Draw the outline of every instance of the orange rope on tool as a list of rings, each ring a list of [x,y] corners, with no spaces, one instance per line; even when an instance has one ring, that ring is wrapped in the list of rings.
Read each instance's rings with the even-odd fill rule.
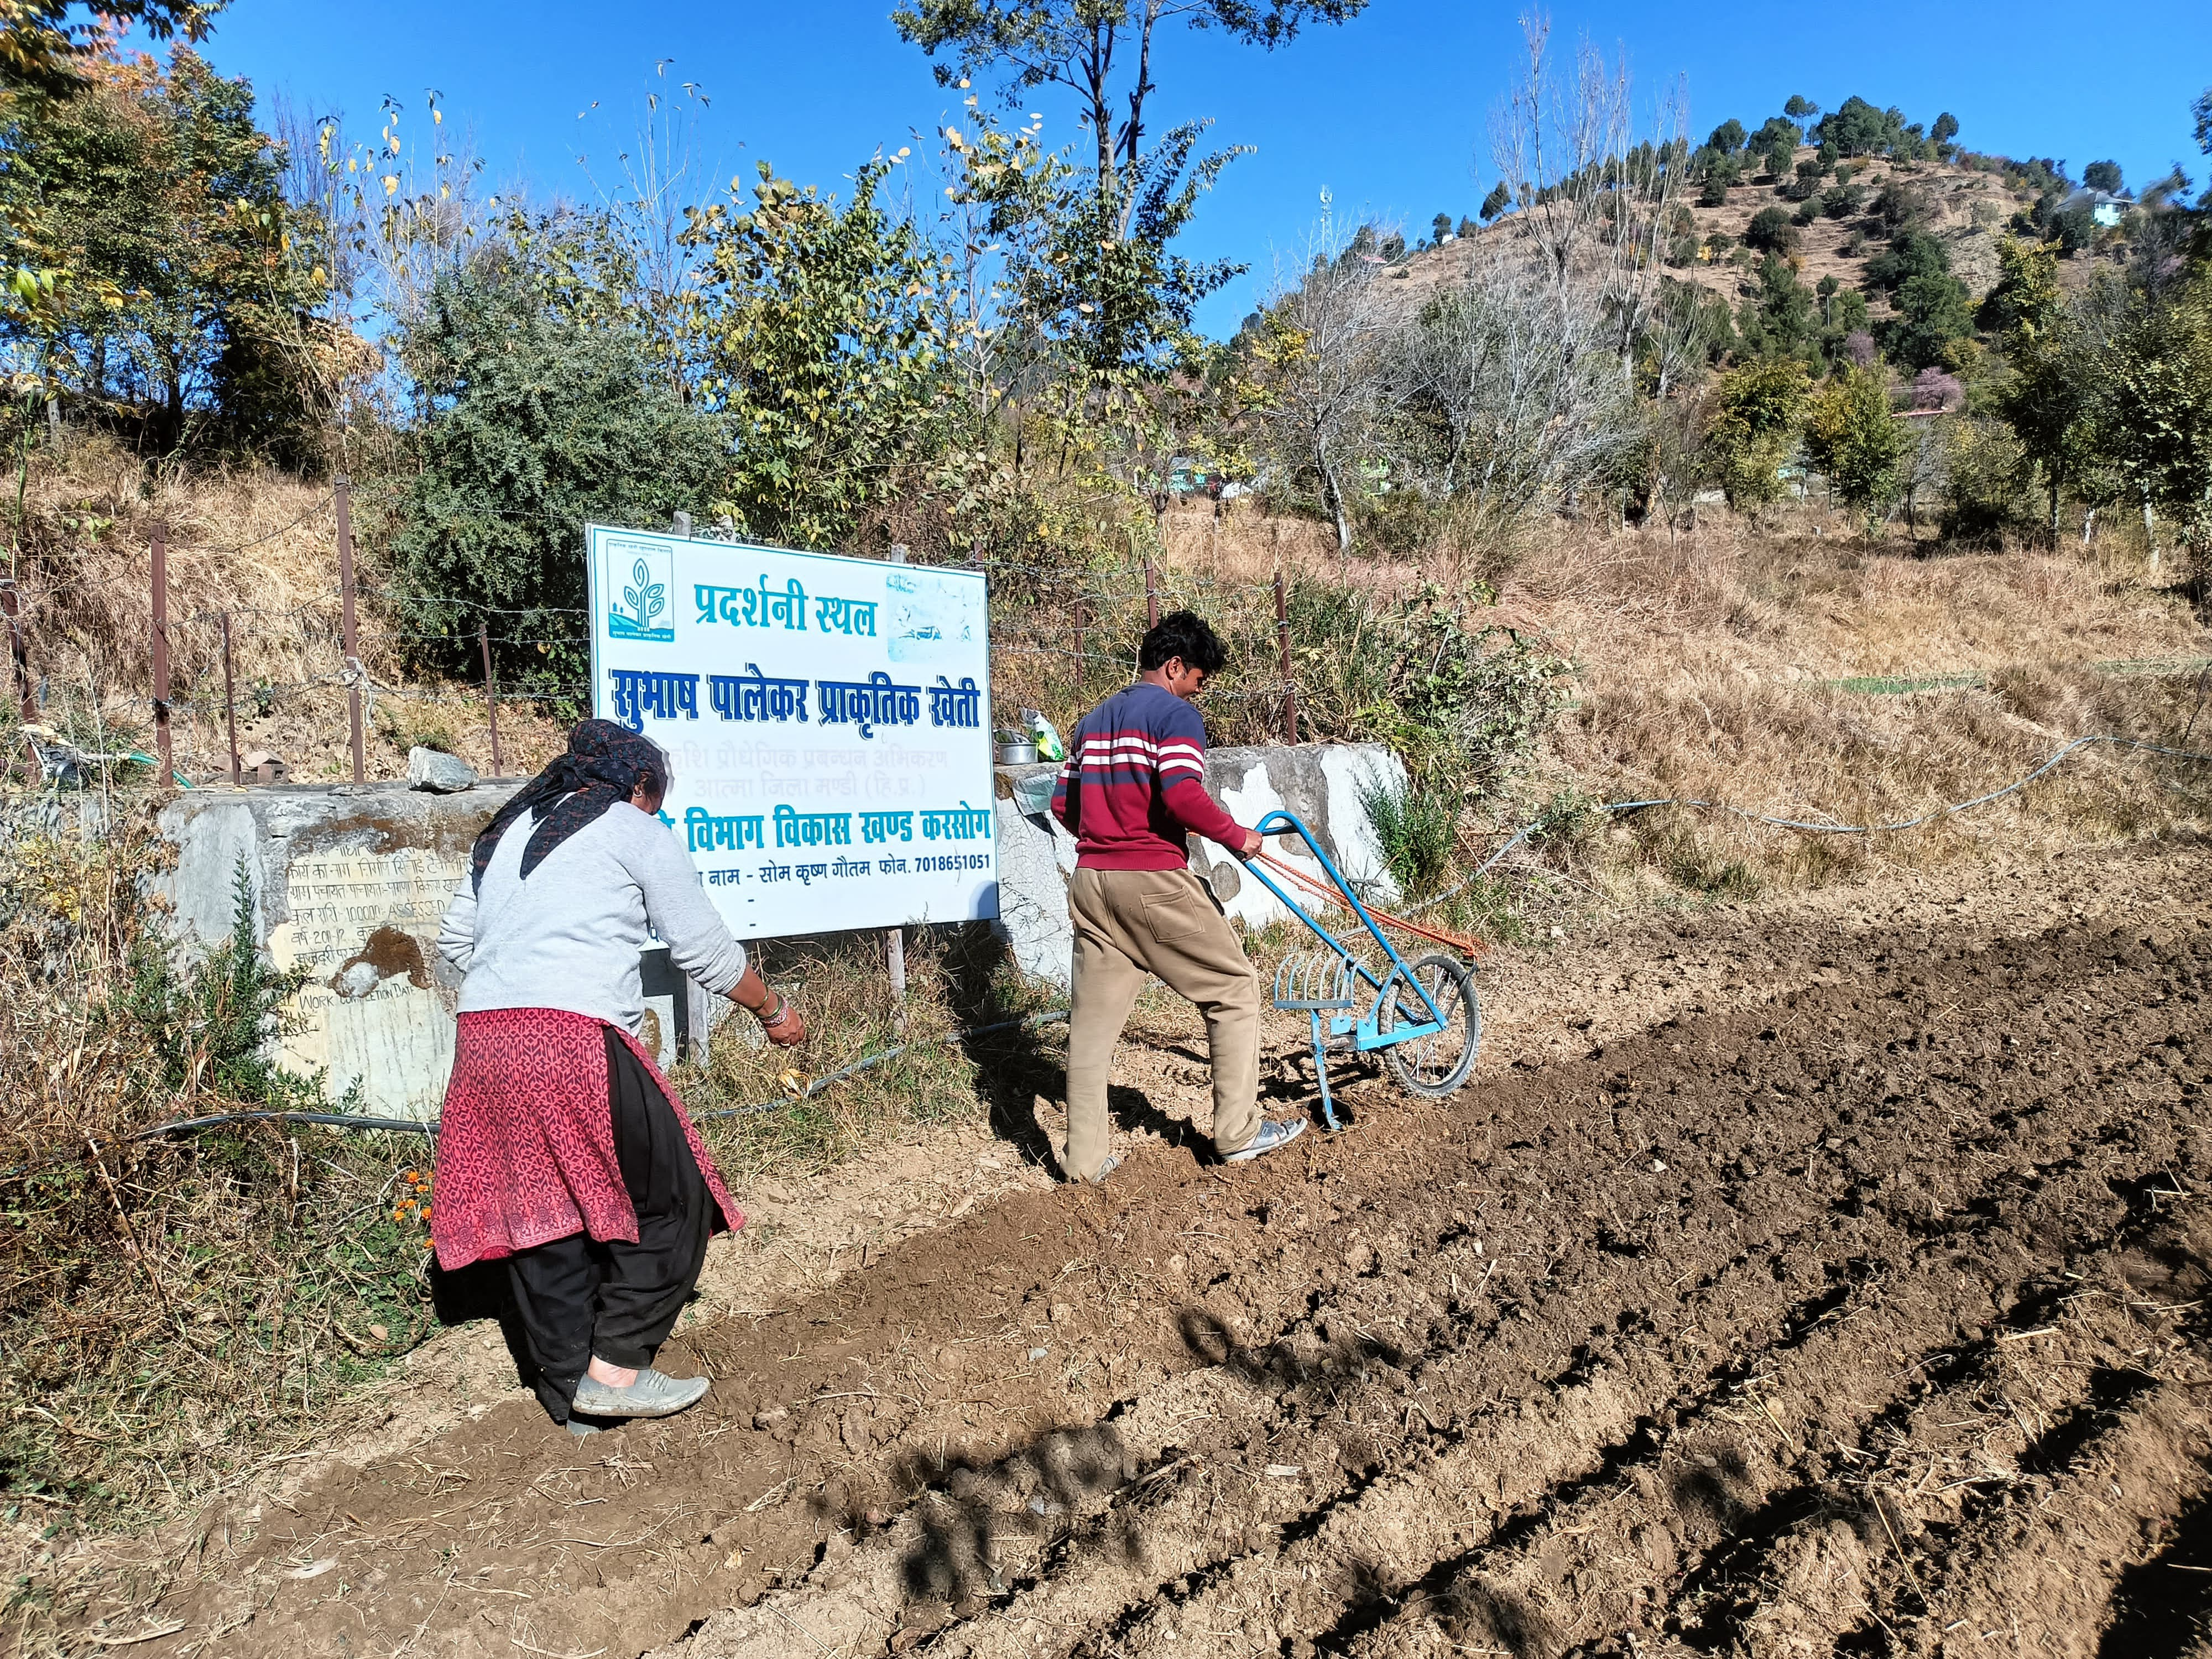
[[[1364,908],[1376,921],[1432,943],[1443,945],[1477,959],[1487,954],[1487,946],[1475,939],[1399,917],[1369,903]],[[1352,908],[1340,890],[1263,851],[1254,855],[1257,860],[1304,889],[1308,893],[1348,910]]]

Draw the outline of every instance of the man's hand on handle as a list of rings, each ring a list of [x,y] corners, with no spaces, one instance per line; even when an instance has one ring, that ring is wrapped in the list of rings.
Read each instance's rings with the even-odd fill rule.
[[[731,999],[761,1020],[764,1034],[772,1044],[780,1048],[794,1048],[806,1042],[808,1035],[803,1018],[793,1004],[781,994],[769,988],[754,967],[749,964],[740,980],[730,991]]]
[[[1239,856],[1248,860],[1255,855],[1262,849],[1263,838],[1258,832],[1246,828],[1243,831],[1244,843]]]

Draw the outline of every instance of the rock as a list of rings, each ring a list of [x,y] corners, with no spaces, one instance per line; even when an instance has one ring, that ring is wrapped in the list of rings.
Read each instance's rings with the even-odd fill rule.
[[[756,1413],[752,1419],[753,1425],[757,1430],[768,1431],[787,1419],[790,1414],[788,1409],[783,1407],[775,1407]]]
[[[332,988],[340,997],[351,1000],[364,997],[377,989],[384,976],[372,963],[362,961],[353,963],[336,977]]]
[[[1073,1318],[1074,1311],[1071,1304],[1064,1303],[1055,1303],[1050,1305],[1048,1315],[1049,1320],[1055,1324],[1061,1324]]]
[[[462,793],[472,787],[477,781],[477,773],[457,757],[436,750],[416,746],[409,751],[408,780],[410,788],[438,793]]]

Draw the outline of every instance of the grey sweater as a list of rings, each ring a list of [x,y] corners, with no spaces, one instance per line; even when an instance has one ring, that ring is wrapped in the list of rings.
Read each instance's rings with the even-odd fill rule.
[[[727,994],[744,972],[747,957],[702,890],[692,860],[671,830],[624,801],[565,840],[522,880],[519,867],[536,821],[526,811],[502,835],[477,890],[465,876],[442,921],[440,953],[466,975],[458,1008],[462,1013],[521,1007],[566,1010],[638,1032],[644,1015],[639,957],[654,934],[669,948],[674,963],[715,995]]]

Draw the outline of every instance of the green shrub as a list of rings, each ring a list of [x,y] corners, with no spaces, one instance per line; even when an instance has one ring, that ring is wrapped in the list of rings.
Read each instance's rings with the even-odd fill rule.
[[[1796,246],[1799,239],[1788,212],[1778,206],[1768,206],[1754,216],[1745,230],[1743,239],[1746,245],[1761,251],[1778,254],[1787,253]]]
[[[1376,834],[1389,872],[1402,896],[1423,897],[1440,887],[1450,869],[1457,842],[1458,801],[1442,790],[1375,770],[1358,783],[1358,794]]]
[[[1839,183],[1824,191],[1820,198],[1820,209],[1825,216],[1832,220],[1844,220],[1858,213],[1865,199],[1865,192],[1863,187],[1845,183]]]
[[[580,620],[586,588],[580,549],[586,521],[655,526],[678,510],[704,510],[726,477],[729,451],[719,421],[688,405],[650,372],[641,342],[620,326],[565,319],[545,306],[525,271],[488,262],[440,279],[422,315],[400,338],[400,355],[433,411],[420,436],[420,468],[392,505],[391,563],[403,629],[428,637],[419,653],[424,661],[471,677],[479,671],[476,635],[483,605],[504,613],[491,641],[502,683],[521,688],[574,691],[589,665]]]
[[[2029,471],[2022,447],[2002,422],[1976,416],[1945,420],[1943,440],[1944,499],[1939,519],[1939,531],[1945,539],[1993,544],[2005,533],[2034,523],[2036,507],[2021,485]]]
[[[1863,512],[1870,534],[1881,514],[1902,495],[1906,456],[1911,440],[1891,414],[1885,371],[1879,366],[1849,368],[1821,387],[1808,404],[1804,443],[1810,463],[1827,477],[1837,496]]]
[[[167,940],[143,935],[134,949],[130,986],[109,1017],[131,1021],[160,1068],[165,1087],[186,1093],[211,1093],[240,1102],[313,1108],[323,1104],[320,1084],[281,1069],[271,1057],[276,1038],[286,1034],[284,1007],[310,977],[304,967],[279,971],[265,959],[256,944],[256,899],[251,874],[242,854],[234,872],[234,925],[228,938],[201,961],[181,966]]]
[[[1742,511],[1777,500],[1782,489],[1778,473],[1794,451],[1798,424],[1809,383],[1805,365],[1792,357],[1774,357],[1747,363],[1719,377],[1715,391],[1715,410],[1708,426],[1703,459],[1705,471],[1726,492],[1730,505]]]
[[[1570,665],[1553,652],[1506,628],[1472,620],[1442,590],[1428,583],[1396,605],[1382,606],[1362,593],[1328,583],[1302,580],[1291,586],[1289,606],[1303,722],[1316,737],[1379,741],[1394,749],[1423,786],[1476,797],[1499,790],[1522,769],[1564,698]]]
[[[410,750],[420,746],[447,753],[453,753],[457,739],[453,720],[448,710],[438,703],[392,696],[380,700],[376,709],[376,724],[384,735],[397,747]]]

